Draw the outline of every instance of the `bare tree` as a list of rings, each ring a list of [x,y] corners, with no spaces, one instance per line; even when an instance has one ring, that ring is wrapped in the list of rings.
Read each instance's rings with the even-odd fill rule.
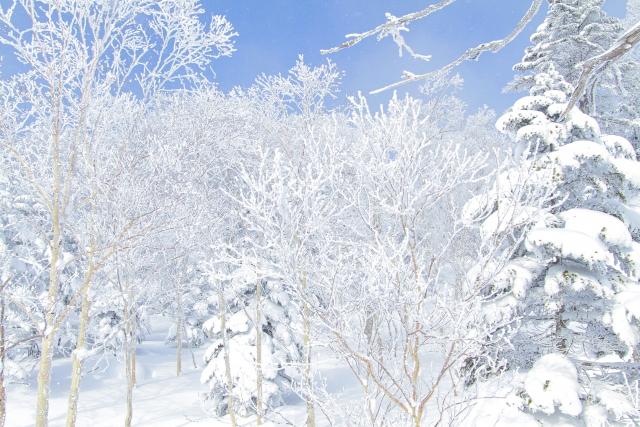
[[[75,213],[87,207],[95,194],[90,190],[83,194],[76,191],[81,174],[83,157],[92,154],[82,150],[92,137],[89,109],[99,109],[98,104],[108,96],[136,93],[143,104],[169,84],[192,85],[201,79],[199,72],[214,56],[229,55],[233,50],[231,25],[221,16],[214,16],[210,25],[202,24],[198,18],[201,9],[196,0],[177,1],[53,2],[34,0],[15,0],[0,11],[0,21],[4,27],[0,42],[13,49],[16,58],[26,70],[13,78],[19,87],[22,98],[11,110],[19,127],[3,126],[2,146],[12,154],[21,167],[25,179],[39,196],[49,214],[42,235],[51,249],[49,287],[44,320],[41,363],[38,378],[38,396],[36,414],[36,426],[47,426],[49,387],[54,335],[62,322],[88,287],[89,279],[64,308],[60,308],[59,290],[60,270],[66,262],[62,258],[65,237],[72,235],[68,227]],[[70,408],[70,422],[73,426],[75,409]],[[23,14],[30,19],[20,19]],[[131,115],[143,113],[139,110]]]

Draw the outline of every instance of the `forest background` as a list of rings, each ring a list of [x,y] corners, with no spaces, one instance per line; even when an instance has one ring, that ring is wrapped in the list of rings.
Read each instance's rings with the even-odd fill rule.
[[[167,327],[164,354],[175,353],[175,376],[183,374],[183,347],[206,389],[194,383],[206,421],[235,425],[514,425],[636,425],[639,419],[640,187],[636,152],[640,146],[640,70],[638,52],[640,5],[635,1],[607,6],[598,0],[535,0],[522,6],[445,0],[420,12],[418,5],[406,3],[381,23],[376,7],[313,2],[305,6],[278,1],[264,13],[245,4],[200,5],[196,0],[58,1],[21,0],[1,3],[0,36],[2,47],[1,113],[2,167],[0,178],[2,276],[0,306],[0,424],[17,419],[6,409],[7,398],[34,399],[33,421],[39,427],[49,426],[53,375],[64,365],[70,372],[65,423],[75,427],[85,387],[107,371],[102,362],[122,364],[126,427],[135,424],[135,402],[156,323]],[[319,364],[320,356],[352,372],[334,385]],[[376,28],[329,52],[330,61],[319,58],[318,49],[340,45],[342,34]],[[506,57],[525,46],[525,53],[512,79]],[[418,82],[372,95],[362,95],[401,79]],[[464,59],[481,59],[456,67],[446,66],[466,51]],[[331,391],[350,382],[355,385],[346,397]],[[365,36],[393,39],[374,45]],[[618,12],[624,19],[608,17],[606,6]],[[281,65],[293,60],[300,56],[285,74]],[[279,40],[296,42],[276,49]],[[505,85],[512,96],[497,95]]]

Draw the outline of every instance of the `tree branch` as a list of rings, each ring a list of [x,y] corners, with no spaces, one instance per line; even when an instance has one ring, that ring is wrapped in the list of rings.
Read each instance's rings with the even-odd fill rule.
[[[334,53],[340,50],[351,47],[368,37],[378,33],[385,34],[408,23],[422,18],[447,6],[456,0],[444,0],[438,4],[429,6],[429,7],[421,11],[408,14],[399,18],[391,19],[372,30],[359,34],[350,34],[345,37],[353,37],[353,39],[338,46],[327,50],[320,50],[323,55]]]
[[[423,80],[449,71],[463,62],[467,60],[477,60],[481,54],[487,51],[497,52],[513,40],[525,27],[533,18],[537,13],[542,3],[542,0],[533,0],[532,5],[516,27],[506,38],[499,40],[481,44],[477,47],[468,49],[463,55],[453,62],[439,69],[429,73],[418,75],[405,70],[402,77],[404,79],[391,85],[370,92],[370,94],[376,94],[389,89],[411,82]]]
[[[565,109],[560,117],[560,121],[564,120],[568,114],[570,110],[574,107],[596,69],[600,72],[607,68],[613,62],[631,50],[634,45],[640,41],[640,22],[638,22],[621,36],[607,51],[586,61],[582,65],[582,73]]]

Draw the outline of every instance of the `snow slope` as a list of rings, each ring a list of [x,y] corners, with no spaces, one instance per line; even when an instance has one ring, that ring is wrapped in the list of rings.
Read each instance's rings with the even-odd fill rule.
[[[176,378],[176,346],[165,346],[164,338],[171,324],[170,320],[155,316],[152,320],[153,331],[146,341],[138,346],[136,354],[138,384],[133,393],[133,426],[138,427],[229,426],[228,416],[219,420],[207,418],[200,406],[198,393],[207,391],[207,385],[201,385],[199,380],[203,365],[202,359],[208,344],[194,350],[198,369],[194,369],[188,348],[184,345],[182,356],[182,375]],[[86,369],[91,370],[97,362],[99,369],[85,376],[81,387],[77,423],[78,427],[110,427],[124,424],[126,413],[126,389],[124,366],[111,355],[100,359],[96,358],[86,362]],[[35,408],[37,384],[37,368],[28,378],[29,385],[8,384],[7,427],[26,427],[35,425]],[[71,370],[70,359],[59,358],[54,360],[50,404],[50,427],[65,426],[66,412]],[[359,398],[359,387],[349,368],[328,361],[320,363],[321,372],[331,386],[327,391],[334,396],[344,392],[341,402]],[[273,420],[264,424],[266,426],[287,425],[287,421],[294,425],[304,425],[306,407],[296,395],[285,396],[286,405],[277,409],[278,414],[268,414],[267,418]],[[256,426],[255,417],[237,419],[239,426]],[[317,427],[330,425],[316,408]]]

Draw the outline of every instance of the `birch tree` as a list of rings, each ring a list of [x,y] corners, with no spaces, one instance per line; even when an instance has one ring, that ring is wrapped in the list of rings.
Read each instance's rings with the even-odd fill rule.
[[[323,169],[327,164],[316,162],[323,146],[328,150],[330,129],[335,129],[332,116],[325,114],[324,98],[333,94],[339,76],[333,64],[312,69],[300,59],[288,78],[280,76],[262,77],[249,92],[249,97],[255,104],[261,133],[250,153],[251,163],[237,165],[238,186],[227,193],[236,205],[241,232],[236,237],[241,238],[236,244],[228,246],[227,264],[236,265],[237,278],[232,272],[225,279],[236,283],[240,295],[251,295],[251,301],[243,302],[227,321],[232,351],[234,339],[249,333],[252,342],[262,345],[261,357],[256,357],[254,371],[233,379],[241,383],[255,380],[256,386],[247,386],[247,393],[257,393],[263,408],[272,408],[280,404],[276,398],[284,384],[296,382],[295,388],[307,401],[307,425],[315,425],[313,370],[311,366],[312,330],[312,313],[300,294],[311,292],[306,282],[315,256],[310,252],[318,221],[326,226],[331,217],[330,210],[333,205],[323,206],[322,199],[327,195],[328,181]],[[220,364],[212,358],[202,380],[216,376],[221,383]],[[264,415],[260,413],[260,405],[255,404],[259,419]],[[284,369],[274,369],[278,359]],[[221,361],[220,350],[212,350]],[[253,326],[237,329],[240,324]],[[316,126],[324,128],[318,134]],[[262,400],[258,395],[262,387]],[[214,331],[220,330],[217,322]]]
[[[261,103],[266,110],[276,107],[281,115],[280,126],[271,136],[277,145],[273,148],[273,166],[275,170],[273,177],[266,176],[268,166],[264,162],[253,179],[245,173],[245,180],[249,179],[247,197],[244,202],[252,213],[245,218],[267,241],[267,246],[274,246],[275,262],[284,282],[301,302],[303,351],[302,360],[302,390],[306,401],[307,413],[306,426],[315,427],[314,384],[311,355],[313,342],[310,302],[314,300],[314,292],[308,284],[321,249],[318,245],[320,237],[334,216],[338,205],[332,202],[331,179],[338,165],[329,161],[335,150],[339,150],[341,117],[327,112],[324,102],[327,97],[334,97],[338,87],[340,75],[333,63],[314,68],[307,66],[301,56],[287,78],[275,77],[259,79],[257,88],[261,90]],[[270,150],[267,146],[261,156],[262,160],[271,158]],[[289,110],[295,113],[289,116]]]
[[[58,309],[60,269],[66,262],[62,257],[64,240],[75,211],[88,205],[76,190],[80,175],[78,167],[84,161],[82,149],[91,138],[91,129],[87,114],[90,109],[99,109],[97,103],[107,95],[135,93],[142,104],[168,85],[189,85],[201,79],[198,71],[207,65],[212,57],[230,54],[233,50],[231,38],[234,34],[230,25],[223,17],[216,16],[206,25],[199,21],[200,7],[196,1],[178,2],[173,1],[73,2],[54,2],[31,0],[17,0],[2,8],[0,20],[5,28],[0,41],[13,50],[16,60],[23,64],[21,72],[11,79],[22,88],[23,103],[13,105],[11,110],[20,126],[2,134],[3,148],[10,151],[22,168],[25,177],[48,210],[49,224],[42,236],[50,247],[49,289],[43,331],[41,364],[38,376],[37,426],[47,426],[49,386],[54,333],[87,286],[82,287],[66,307]],[[35,135],[39,136],[40,145],[33,145]],[[17,19],[20,14],[27,14],[28,20]],[[89,191],[83,197],[95,196]]]
[[[351,121],[356,130],[352,143],[342,159],[345,180],[335,189],[351,212],[335,221],[347,228],[335,237],[343,248],[334,251],[325,265],[328,270],[315,276],[317,292],[324,299],[311,307],[328,332],[327,340],[336,353],[347,362],[360,382],[365,398],[356,425],[430,425],[453,422],[474,396],[465,390],[465,366],[472,357],[482,353],[480,342],[485,341],[496,347],[507,345],[506,335],[490,336],[489,331],[474,328],[484,314],[483,290],[487,282],[459,272],[469,269],[469,260],[459,252],[486,260],[496,247],[480,247],[473,221],[464,220],[462,211],[466,190],[481,194],[493,170],[484,167],[486,156],[464,152],[464,142],[458,140],[463,134],[463,107],[461,102],[447,93],[447,87],[461,83],[456,78],[438,78],[424,91],[432,96],[426,101],[393,98],[386,109],[373,114],[363,99],[355,99]],[[508,330],[510,319],[504,319],[497,323]],[[498,362],[487,353],[487,365]],[[514,231],[510,225],[504,229],[505,236]]]

